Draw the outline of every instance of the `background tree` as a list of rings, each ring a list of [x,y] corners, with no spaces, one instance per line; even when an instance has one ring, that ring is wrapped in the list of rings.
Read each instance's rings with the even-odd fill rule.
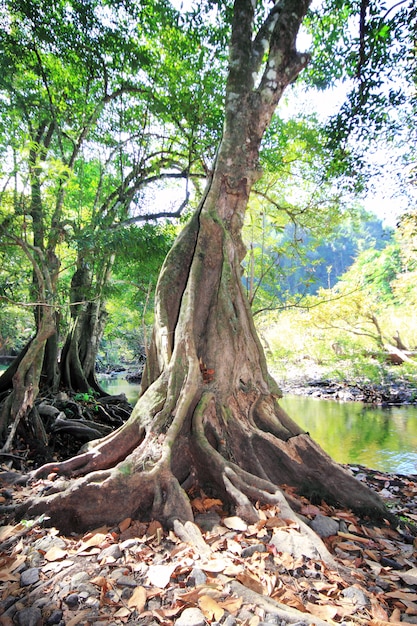
[[[191,94],[177,80],[175,105],[171,94],[174,69],[183,77],[185,66],[204,85],[211,50],[202,46],[195,53],[196,43],[207,34],[198,32],[198,23],[190,24],[186,38],[178,25],[178,14],[167,2],[156,3],[151,10],[130,5],[111,7],[99,1],[85,5],[65,1],[32,5],[4,1],[1,66],[1,112],[3,124],[2,149],[5,158],[3,198],[7,200],[7,216],[2,225],[2,241],[24,247],[34,268],[42,256],[43,276],[48,283],[48,306],[54,309],[54,331],[39,344],[44,352],[42,382],[45,388],[56,391],[61,384],[72,390],[86,391],[98,388],[94,375],[94,366],[105,318],[104,298],[117,247],[116,227],[144,220],[145,189],[166,178],[187,180],[191,176],[204,174],[206,165],[201,155],[211,158],[204,139],[205,130],[215,134],[217,121],[216,91],[218,68],[214,62],[209,79],[210,89]],[[38,284],[40,273],[34,271],[31,298],[35,308],[35,332],[39,331],[45,304],[39,298],[44,286]],[[70,314],[67,337],[60,360],[60,372],[57,366],[60,331],[65,330],[63,310],[69,305]],[[147,215],[152,218],[181,213],[180,201],[175,208]],[[1,381],[5,392],[19,363]],[[202,124],[201,107],[210,108],[211,114]],[[14,419],[14,412],[5,412],[4,423]],[[187,115],[178,117],[182,106]],[[134,28],[137,19],[141,29]]]

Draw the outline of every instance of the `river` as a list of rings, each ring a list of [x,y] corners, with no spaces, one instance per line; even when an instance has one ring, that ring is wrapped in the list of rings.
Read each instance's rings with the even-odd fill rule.
[[[407,405],[388,407],[372,406],[355,402],[338,402],[330,400],[322,400],[306,396],[285,395],[280,404],[289,415],[316,440],[333,459],[340,463],[358,464],[381,471],[405,474],[417,474],[417,406]],[[120,375],[113,378],[102,378],[100,382],[108,392],[115,395],[125,393],[129,401],[134,405],[139,392],[139,385],[129,383]]]
[[[357,402],[338,402],[330,400],[322,400],[306,396],[285,395],[280,404],[289,415],[316,440],[333,459],[340,463],[358,464],[381,471],[406,474],[417,474],[417,406],[407,405],[388,407],[372,406]],[[125,393],[132,404],[136,401],[139,385],[128,383],[122,376],[100,381],[111,394]]]

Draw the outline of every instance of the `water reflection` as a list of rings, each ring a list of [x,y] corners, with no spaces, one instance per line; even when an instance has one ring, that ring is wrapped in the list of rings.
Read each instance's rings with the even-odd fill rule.
[[[129,383],[121,374],[113,377],[103,376],[99,376],[99,381],[104,390],[113,395],[118,395],[124,393],[131,404],[134,405],[137,401],[140,389],[140,384],[136,383]]]
[[[298,396],[286,396],[279,402],[296,422],[311,434],[314,439],[337,461],[343,463],[356,463],[384,471],[408,474],[417,472],[417,406],[373,407],[359,403],[343,403]]]

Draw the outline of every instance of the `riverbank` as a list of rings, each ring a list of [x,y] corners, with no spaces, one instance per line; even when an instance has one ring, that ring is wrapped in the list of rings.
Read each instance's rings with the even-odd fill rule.
[[[377,380],[373,371],[375,377],[367,376],[362,373],[355,373],[349,363],[340,363],[337,367],[333,364],[329,366],[318,365],[312,361],[287,364],[283,367],[275,364],[271,365],[271,372],[284,394],[301,395],[344,402],[361,402],[380,406],[390,405],[417,404],[417,377],[411,376],[399,366],[385,366],[380,368]]]

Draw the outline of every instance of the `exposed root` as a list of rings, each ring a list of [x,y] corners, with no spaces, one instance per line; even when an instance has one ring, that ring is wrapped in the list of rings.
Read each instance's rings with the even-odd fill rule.
[[[94,447],[90,447],[84,452],[62,462],[45,464],[31,473],[32,479],[44,478],[51,474],[57,474],[61,476],[70,476],[75,477],[82,476],[95,471],[109,469],[122,460],[136,448],[141,442],[143,438],[143,431],[139,430],[137,426],[127,423],[118,430],[99,440],[94,441]]]
[[[150,471],[126,473],[133,467],[124,462],[111,470],[95,472],[72,481],[64,491],[33,498],[18,509],[18,517],[26,516],[33,517],[45,512],[48,516],[50,524],[54,525],[64,532],[81,532],[100,525],[113,525],[127,517],[144,520],[157,519],[167,528],[171,528],[176,518],[184,522],[193,519],[192,509],[188,498],[171,472],[162,467],[155,467]]]
[[[291,624],[325,626],[329,626],[330,623],[308,613],[302,612],[294,608],[289,607],[276,601],[271,598],[262,595],[248,588],[237,581],[231,581],[231,591],[237,596],[243,598],[243,600],[261,608],[262,608],[270,614],[276,616],[285,623]]]

